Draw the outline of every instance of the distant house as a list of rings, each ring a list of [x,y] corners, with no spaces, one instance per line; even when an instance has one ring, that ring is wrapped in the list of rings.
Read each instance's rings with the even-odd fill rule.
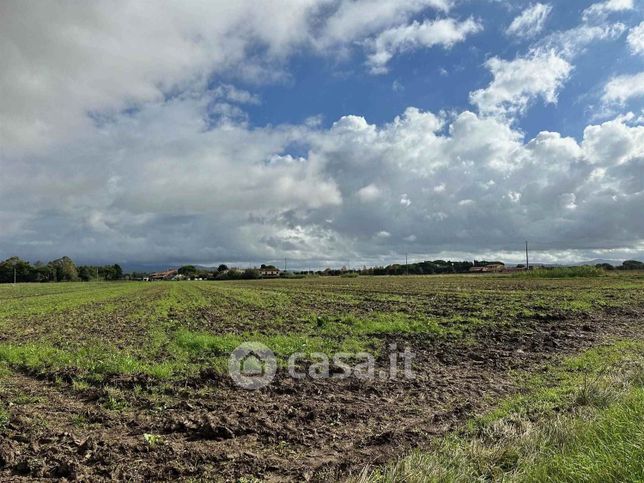
[[[166,271],[153,273],[149,275],[148,279],[149,281],[172,280],[179,278],[178,270],[174,269],[170,269]]]
[[[505,271],[505,264],[501,262],[491,262],[486,265],[471,267],[468,272],[490,273],[491,272],[501,272]]]
[[[276,278],[280,276],[280,270],[277,268],[273,266],[268,266],[262,265],[262,266],[259,270],[260,275],[264,278]]]
[[[491,272],[503,272],[505,269],[505,264],[501,262],[494,262],[489,264],[484,267],[484,271]]]

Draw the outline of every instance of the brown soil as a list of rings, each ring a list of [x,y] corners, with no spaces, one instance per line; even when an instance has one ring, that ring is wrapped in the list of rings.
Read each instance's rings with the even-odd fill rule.
[[[30,481],[49,478],[86,481],[117,480],[135,481],[196,479],[233,480],[245,475],[276,481],[338,479],[367,465],[384,463],[412,448],[425,446],[433,436],[441,435],[493,404],[500,397],[514,391],[510,371],[520,369],[535,370],[555,357],[579,351],[613,337],[642,336],[641,314],[633,310],[608,313],[593,318],[575,319],[522,320],[513,325],[483,326],[470,338],[433,338],[415,336],[391,338],[401,348],[408,344],[416,354],[413,380],[363,381],[356,379],[294,380],[281,373],[269,387],[254,392],[236,388],[228,378],[204,373],[200,379],[165,388],[143,378],[115,377],[108,386],[79,390],[63,380],[55,381],[15,373],[0,380],[0,396],[9,402],[10,421],[0,436],[0,478],[4,481]],[[106,401],[115,390],[128,404],[120,410],[106,409]],[[143,434],[159,435],[160,441],[149,443]]]

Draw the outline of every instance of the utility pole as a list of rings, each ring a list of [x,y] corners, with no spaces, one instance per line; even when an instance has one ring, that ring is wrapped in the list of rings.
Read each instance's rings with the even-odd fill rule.
[[[284,270],[286,273],[287,269],[287,259],[285,256],[284,261]]]
[[[16,273],[16,268],[14,265],[13,272],[13,284],[15,287],[17,278]]]
[[[409,275],[408,258],[408,255],[409,254],[405,253],[405,261],[406,275]]]
[[[526,241],[525,244],[526,263],[526,270],[529,270],[529,258],[528,245],[528,241]]]
[[[95,267],[96,271],[96,281],[100,280],[99,279],[98,267],[99,266]]]

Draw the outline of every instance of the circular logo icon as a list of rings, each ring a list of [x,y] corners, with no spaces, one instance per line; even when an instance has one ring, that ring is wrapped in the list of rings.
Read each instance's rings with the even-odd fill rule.
[[[273,352],[266,346],[257,342],[246,342],[238,346],[230,355],[228,367],[230,376],[237,385],[245,389],[252,390],[261,388],[271,383],[275,375],[277,368],[277,363]]]

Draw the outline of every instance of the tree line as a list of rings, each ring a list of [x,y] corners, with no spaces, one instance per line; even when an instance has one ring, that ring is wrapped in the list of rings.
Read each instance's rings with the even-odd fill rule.
[[[0,283],[89,281],[103,280],[110,281],[126,279],[143,279],[148,273],[139,273],[125,274],[119,264],[107,265],[84,265],[78,266],[68,257],[64,256],[46,263],[39,262],[31,263],[18,257],[12,257],[0,262]],[[436,260],[405,264],[395,264],[357,269],[330,269],[311,271],[282,272],[281,277],[291,277],[311,275],[327,276],[368,275],[422,275],[467,273],[473,267],[482,266],[499,262],[481,261],[455,261]],[[191,265],[185,265],[178,269],[178,273],[189,279],[199,278],[215,280],[261,279],[261,271],[255,268],[241,269],[230,268],[223,263],[215,269],[209,270]],[[625,260],[621,266],[615,266],[608,264],[598,264],[597,267],[608,270],[644,270],[644,263],[634,260]],[[260,269],[277,269],[272,265],[261,265]]]
[[[68,257],[64,256],[46,263],[38,261],[33,264],[18,257],[12,257],[0,262],[0,283],[49,282],[85,281],[100,280],[119,280],[124,278],[123,270],[118,264],[99,266],[92,266],[86,265],[78,266]]]

